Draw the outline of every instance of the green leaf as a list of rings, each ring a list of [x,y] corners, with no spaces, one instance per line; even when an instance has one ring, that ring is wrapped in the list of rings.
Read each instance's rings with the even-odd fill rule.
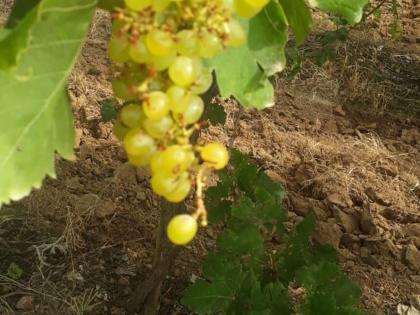
[[[278,0],[283,9],[286,15],[288,23],[291,27],[295,36],[296,43],[299,44],[303,42],[303,41],[309,33],[312,27],[312,20],[311,13],[304,0]]]
[[[271,1],[257,16],[250,20],[248,38],[248,45],[257,61],[262,67],[267,75],[270,76],[283,70],[286,64],[286,58],[284,50],[287,40],[287,34],[288,30],[286,16],[281,6],[275,1]]]
[[[73,158],[74,134],[70,102],[66,90],[66,80],[72,69],[80,50],[96,5],[96,1],[76,0],[43,0],[39,5],[37,18],[32,26],[30,43],[22,54],[19,65],[10,74],[0,72],[0,159],[0,204],[19,199],[28,194],[31,188],[40,186],[45,175],[55,176],[54,165],[54,155],[57,150],[64,158]]]
[[[0,44],[0,70],[9,71],[18,64],[22,54],[29,44],[29,40],[31,35],[32,27],[38,17],[39,6],[29,12],[15,27],[6,33],[1,37]]]
[[[14,280],[17,280],[21,278],[23,274],[23,273],[22,269],[16,264],[17,263],[11,262],[7,270],[7,273],[6,273],[8,277]]]
[[[215,71],[217,82],[221,95],[226,98],[233,96],[238,100],[240,104],[246,108],[254,107],[258,109],[263,109],[274,105],[274,90],[272,85],[265,74],[258,65],[252,53],[247,46],[237,48],[231,48],[225,51],[212,60],[211,64]]]
[[[225,251],[239,255],[243,255],[252,253],[253,259],[255,259],[263,253],[264,245],[264,241],[260,233],[258,226],[247,224],[239,224],[236,226],[228,229],[223,232],[218,238],[217,243],[219,249]]]
[[[102,101],[101,102],[101,112],[100,110],[102,121],[104,122],[108,122],[114,119],[117,115],[117,111],[116,107],[118,103],[115,98],[109,98]]]
[[[117,7],[124,7],[124,0],[99,0],[98,5],[99,8],[107,10],[112,10]]]
[[[342,17],[352,24],[357,23],[362,19],[364,6],[368,4],[368,0],[350,0],[352,1],[346,0],[308,0],[309,5],[314,8],[318,8],[324,11],[332,13]]]
[[[210,283],[199,279],[196,283],[186,289],[181,302],[191,310],[198,314],[214,314],[218,312],[222,312],[226,310],[235,297],[235,293],[231,291],[227,284],[221,281]]]
[[[41,0],[14,0],[12,8],[5,26],[7,28],[13,28],[34,8],[39,4]]]

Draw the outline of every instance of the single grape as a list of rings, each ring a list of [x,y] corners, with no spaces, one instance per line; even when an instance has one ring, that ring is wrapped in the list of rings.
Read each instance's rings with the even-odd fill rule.
[[[192,57],[196,56],[198,52],[199,44],[198,38],[194,31],[190,30],[183,30],[177,33],[177,50],[181,56],[182,55]]]
[[[173,52],[166,56],[152,56],[149,61],[150,66],[154,68],[154,69],[158,71],[162,71],[168,68],[174,61],[176,57],[176,53],[174,50]]]
[[[147,97],[143,103],[143,110],[145,114],[148,118],[153,120],[157,120],[161,119],[167,115],[170,109],[170,101],[167,95],[160,91],[155,91],[148,94]]]
[[[142,155],[127,155],[128,159],[129,162],[133,165],[137,167],[144,166],[149,164],[151,159],[155,152],[154,150]]]
[[[170,4],[171,0],[154,0],[153,3],[153,9],[157,12],[161,12],[165,10],[168,6]]]
[[[242,46],[245,42],[246,40],[246,36],[244,31],[242,27],[238,21],[234,19],[231,19],[227,24],[228,31],[229,33],[228,42],[228,46],[234,47],[238,47]]]
[[[215,34],[211,33],[207,31],[204,31],[199,40],[199,54],[201,57],[208,58],[212,58],[218,54],[222,49],[222,45],[220,40],[218,36]]]
[[[270,0],[245,0],[249,5],[257,8],[261,8],[265,6],[269,1]]]
[[[190,90],[195,94],[202,94],[204,93],[211,87],[213,80],[212,74],[210,70],[204,68],[201,73],[198,77],[196,81],[191,85]]]
[[[191,241],[195,236],[198,229],[198,225],[196,219],[189,215],[185,214],[181,214],[173,217],[170,221],[167,227],[167,235],[169,240],[173,243],[177,245],[185,245]]]
[[[131,59],[137,63],[141,64],[150,62],[151,56],[151,55],[148,50],[144,41],[144,38],[140,38],[135,44],[130,46],[129,51],[129,55]]]
[[[155,144],[153,139],[142,130],[139,128],[134,128],[129,131],[125,136],[123,142],[123,146],[127,153],[134,156],[144,155],[156,149]]]
[[[189,99],[191,96],[190,92],[185,89],[185,88],[175,85],[171,85],[168,89],[166,93],[170,99],[171,107],[171,111],[175,113],[181,113],[185,111],[188,105]]]
[[[130,104],[123,107],[120,112],[120,119],[122,123],[126,126],[131,128],[140,127],[145,117],[141,106],[136,104]]]
[[[175,176],[171,176],[165,173],[160,172],[153,175],[150,182],[151,182],[151,186],[153,191],[157,194],[161,196],[166,196],[164,195],[168,194],[177,189],[179,183],[179,179]]]
[[[188,105],[184,112],[178,114],[174,113],[174,116],[176,120],[184,124],[185,125],[187,125],[195,123],[199,120],[203,113],[204,109],[204,104],[202,100],[199,96],[195,95],[193,95],[190,99],[188,103]]]
[[[129,44],[126,38],[125,37],[121,37],[115,36],[116,37],[112,37],[108,43],[108,48],[107,48],[110,59],[115,62],[125,62],[129,60],[130,59],[129,52]]]
[[[161,171],[174,175],[178,174],[184,171],[188,168],[190,164],[190,160],[188,150],[179,145],[173,145],[168,147],[163,151],[161,159]]]
[[[125,0],[125,3],[128,8],[134,11],[140,11],[146,7],[149,6],[151,6],[153,2],[153,0]]]
[[[171,34],[161,30],[155,29],[151,31],[146,35],[146,45],[148,49],[153,55],[162,57],[165,56],[170,55],[173,50],[175,45],[173,40]]]
[[[169,201],[174,203],[178,203],[184,200],[188,195],[191,189],[191,182],[189,178],[181,178],[178,182],[178,184],[175,190],[171,192],[164,195],[165,199]]]
[[[234,6],[236,14],[242,17],[246,18],[250,18],[254,16],[259,12],[261,8],[259,7],[255,7],[248,4],[246,0],[234,0]]]
[[[125,126],[119,121],[118,121],[114,124],[113,129],[113,133],[116,138],[122,142],[125,136],[130,130],[130,129]]]
[[[147,119],[143,122],[143,126],[146,131],[150,135],[154,138],[158,139],[162,139],[165,135],[172,127],[174,123],[171,117],[167,115],[162,118],[158,120],[153,120]]]
[[[219,143],[209,143],[203,147],[200,153],[201,156],[204,161],[210,166],[217,170],[223,169],[227,164],[229,159],[229,155],[227,150],[225,146]]]
[[[197,73],[194,60],[191,58],[183,56],[178,56],[174,61],[169,68],[169,76],[174,83],[180,86],[185,87],[191,84],[196,78]]]
[[[128,87],[124,82],[117,78],[115,79],[113,79],[111,83],[114,94],[117,97],[124,100],[130,100],[134,98],[134,96],[130,91]]]

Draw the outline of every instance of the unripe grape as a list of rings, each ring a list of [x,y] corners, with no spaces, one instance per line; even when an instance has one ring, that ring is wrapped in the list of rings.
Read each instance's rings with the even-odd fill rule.
[[[137,156],[127,154],[128,161],[133,165],[137,167],[144,166],[149,164],[151,159],[155,152],[154,150],[142,155],[135,155]]]
[[[208,58],[212,58],[218,54],[222,49],[222,46],[219,37],[215,34],[211,33],[207,31],[204,31],[199,40],[199,54],[201,57]]]
[[[180,113],[184,112],[188,105],[189,97],[190,99],[191,95],[185,88],[177,86],[178,85],[173,85],[168,88],[168,89],[166,93],[170,99],[171,111],[175,113]]]
[[[196,78],[197,73],[194,60],[191,58],[183,56],[178,56],[174,61],[169,68],[169,76],[174,83],[180,86],[185,87],[191,84]]]
[[[125,0],[125,3],[128,8],[134,11],[140,11],[146,7],[152,5],[153,0]]]
[[[247,0],[234,0],[234,3],[235,11],[237,14],[238,15],[245,18],[250,18],[254,16],[259,12],[261,8],[252,6],[245,1]]]
[[[111,84],[115,96],[121,99],[126,100],[130,100],[134,98],[134,95],[130,92],[128,87],[124,82],[117,78],[115,79],[113,79]]]
[[[156,151],[153,155],[149,164],[150,170],[152,175],[159,173],[161,173],[163,169],[162,167],[163,163],[162,161],[163,151]]]
[[[269,1],[270,0],[245,0],[249,5],[257,8],[261,8],[265,6]]]
[[[162,119],[164,117],[168,114],[170,107],[170,101],[167,95],[160,91],[155,91],[148,94],[147,97],[143,103],[143,110],[145,114],[149,119],[156,120]]]
[[[139,128],[134,128],[127,133],[124,138],[123,142],[123,146],[127,153],[134,156],[144,155],[150,152],[155,150],[155,144],[153,139],[142,130]]]
[[[152,56],[149,61],[151,67],[158,71],[162,71],[168,68],[174,61],[176,57],[176,53],[175,51],[166,56]]]
[[[162,118],[158,120],[153,120],[147,119],[143,122],[143,126],[145,130],[146,130],[148,134],[157,139],[160,139],[164,137],[167,132],[171,129],[173,125],[173,121],[172,118],[167,115]]]
[[[178,184],[175,190],[163,196],[169,201],[174,203],[178,203],[184,200],[188,195],[191,189],[191,182],[188,178],[184,178],[179,180]]]
[[[153,0],[153,9],[157,12],[161,12],[165,10],[169,4],[170,4],[171,0]]]
[[[130,46],[129,51],[130,58],[137,63],[141,63],[140,64],[149,62],[151,58],[151,55],[148,50],[144,41],[144,38],[140,38],[135,44]]]
[[[174,115],[175,119],[186,125],[193,124],[197,122],[200,118],[202,115],[204,111],[204,104],[202,100],[199,96],[193,95],[189,100],[188,105],[183,113],[178,114],[174,113]]]
[[[162,57],[171,54],[174,48],[174,42],[170,33],[161,30],[155,29],[147,33],[146,40],[146,45],[148,49],[153,55]]]
[[[145,117],[141,106],[136,104],[131,104],[124,106],[121,110],[120,115],[120,119],[122,123],[126,126],[131,128],[140,127]]]
[[[190,89],[193,93],[198,94],[202,94],[206,92],[211,86],[213,81],[213,78],[211,73],[212,72],[207,69],[203,69],[203,70],[195,82],[191,85]]]
[[[177,51],[178,51],[180,55],[184,55],[189,57],[193,57],[197,55],[199,46],[199,43],[198,38],[194,31],[190,30],[183,30],[177,33]]]
[[[185,245],[191,241],[195,236],[198,229],[198,225],[196,219],[189,215],[185,214],[181,214],[173,217],[170,221],[167,227],[167,236],[171,242],[177,245]]]
[[[162,154],[161,161],[161,166],[162,166],[161,170],[167,173],[175,175],[180,173],[184,171],[189,167],[190,163],[188,152],[186,149],[179,145],[172,145],[167,148]]]
[[[115,36],[117,37],[112,37],[108,43],[108,48],[107,48],[110,59],[115,62],[125,62],[129,60],[130,59],[129,52],[129,44],[126,38],[125,37],[121,37]]]
[[[229,155],[227,150],[225,146],[219,143],[209,143],[203,147],[200,153],[200,154],[202,158],[206,163],[207,164],[217,170],[223,169],[227,164],[229,159]]]
[[[153,175],[150,182],[151,184],[152,190],[157,194],[161,196],[165,196],[165,195],[170,193],[173,191],[175,191],[179,184],[178,179],[176,176],[171,176],[165,173],[160,172]]]
[[[228,42],[228,46],[234,47],[238,47],[242,46],[245,42],[246,40],[246,36],[244,31],[242,27],[238,21],[234,19],[232,19],[227,23],[227,27],[229,32]]]
[[[119,121],[118,121],[114,124],[113,129],[113,133],[116,138],[122,142],[125,136],[130,130],[130,129],[125,126]]]

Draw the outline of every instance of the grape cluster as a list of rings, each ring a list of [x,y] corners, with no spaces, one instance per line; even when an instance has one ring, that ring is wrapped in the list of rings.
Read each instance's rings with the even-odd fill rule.
[[[193,215],[181,215],[173,218],[167,229],[169,239],[176,244],[185,244],[192,240],[197,230],[197,219],[201,220],[202,226],[207,224],[207,215],[202,198],[203,183],[207,172],[224,168],[228,162],[229,156],[226,148],[220,143],[194,144],[190,142],[191,135],[202,126],[200,119],[204,111],[204,103],[200,95],[206,92],[212,84],[212,70],[205,65],[205,60],[214,57],[228,47],[239,47],[245,43],[246,35],[240,23],[234,16],[249,18],[255,15],[267,4],[268,0],[125,0],[125,8],[117,8],[113,15],[112,36],[108,45],[108,56],[119,65],[119,74],[112,82],[114,94],[119,98],[125,101],[113,130],[116,137],[121,140],[130,162],[136,166],[149,166],[151,174],[151,186],[154,192],[171,202],[180,202],[184,200],[195,185],[197,208]]]

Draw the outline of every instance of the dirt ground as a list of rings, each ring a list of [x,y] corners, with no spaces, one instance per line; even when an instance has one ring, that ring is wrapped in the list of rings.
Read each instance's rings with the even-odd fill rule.
[[[276,105],[261,112],[241,110],[234,102],[224,102],[228,118],[225,126],[213,126],[206,131],[205,139],[218,139],[250,155],[269,176],[283,185],[287,193],[285,204],[289,212],[289,224],[294,224],[310,211],[314,211],[318,219],[318,226],[313,238],[316,242],[333,244],[338,250],[343,268],[363,291],[361,306],[371,314],[403,314],[404,305],[420,308],[420,51],[419,18],[420,6],[417,0],[399,1],[402,35],[394,41],[386,34],[392,19],[389,8],[379,17],[373,15],[366,24],[353,29],[348,40],[335,46],[336,58],[319,67],[311,56],[320,46],[314,35],[302,47],[305,57],[298,74],[292,77],[284,75],[276,79]],[[111,95],[112,66],[105,56],[106,41],[110,32],[109,15],[98,11],[82,54],[69,82],[69,91],[76,119],[76,161],[57,160],[57,180],[47,179],[44,186],[23,200],[2,208],[0,212],[0,314],[97,314],[130,315],[125,309],[130,293],[151,268],[154,240],[158,217],[158,202],[148,186],[147,172],[131,167],[118,143],[112,137],[110,124],[100,121],[100,102]],[[164,285],[160,314],[190,314],[179,302],[183,290],[200,272],[200,263],[214,243],[215,228],[209,227],[190,245],[183,249]],[[10,1],[0,0],[0,24],[4,21]],[[318,29],[327,26],[320,19]]]

